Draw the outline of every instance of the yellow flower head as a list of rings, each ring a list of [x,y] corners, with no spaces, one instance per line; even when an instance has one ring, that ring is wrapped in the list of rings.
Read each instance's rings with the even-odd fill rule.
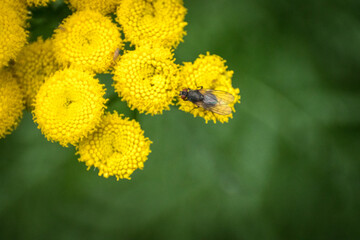
[[[185,34],[184,28],[187,24],[184,20],[186,12],[186,8],[184,8],[182,0],[123,0],[117,11],[117,20],[122,26],[123,32],[124,30],[126,40],[137,46],[144,45],[171,47],[176,47],[182,39]]]
[[[38,40],[24,47],[21,51],[13,67],[13,71],[25,94],[25,98],[27,107],[30,108],[40,87],[44,83],[45,79],[51,75],[56,71],[60,69],[60,65],[56,62],[53,49],[53,42],[49,39],[44,41],[39,37]]]
[[[0,67],[8,65],[8,61],[11,59],[15,59],[17,55],[21,49],[25,44],[27,40],[27,34],[23,27],[24,25],[24,20],[16,11],[13,7],[14,6],[5,2],[0,2],[0,12],[3,14],[0,14],[0,27],[1,31],[0,38]]]
[[[185,63],[180,72],[180,78],[181,80],[179,90],[186,89],[190,89],[195,90],[199,88],[224,91],[234,96],[234,100],[229,105],[235,113],[234,104],[240,101],[239,88],[232,88],[232,79],[233,71],[228,71],[224,61],[220,56],[207,54],[208,55],[200,55],[198,59],[193,63]],[[178,103],[180,111],[181,110],[192,113],[195,117],[198,116],[205,118],[206,123],[211,120],[216,123],[217,120],[221,122],[228,122],[229,118],[232,118],[232,114],[226,115],[222,115],[212,112],[201,107],[197,108],[195,104],[189,101],[185,101],[180,98]]]
[[[85,10],[92,10],[97,11],[105,15],[111,13],[115,12],[117,6],[119,6],[122,0],[66,0],[72,10],[80,10],[78,11]]]
[[[18,16],[22,21],[23,25],[26,26],[26,20],[30,17],[28,9],[27,11],[27,6],[24,0],[1,0],[2,2],[7,4],[16,12]]]
[[[103,85],[99,84],[98,80],[94,78],[93,74],[73,69],[66,69],[57,72],[46,80],[39,90],[35,100],[34,111],[33,109],[34,118],[42,132],[46,136],[48,140],[54,141],[58,141],[61,145],[66,146],[70,144],[74,145],[93,131],[100,121],[104,111],[106,101],[103,97],[105,93]]]
[[[45,6],[51,2],[55,2],[57,0],[25,0],[25,2],[26,2],[28,6],[34,6],[36,7],[41,6]]]
[[[132,109],[136,108],[141,113],[145,112],[152,115],[157,114],[161,114],[163,110],[169,110],[169,106],[177,94],[178,74],[178,68],[173,59],[173,56],[169,49],[157,48],[153,49],[143,47],[126,53],[123,55],[115,68],[114,77],[114,84],[115,90],[123,100],[125,100]]]
[[[15,129],[19,122],[22,116],[22,112],[24,108],[23,94],[16,80],[12,77],[11,73],[3,69],[0,72],[0,138],[4,138],[6,135],[11,133],[13,129]]]
[[[108,113],[104,115],[100,124],[96,131],[81,141],[78,146],[79,162],[85,162],[89,170],[91,166],[99,168],[99,176],[104,176],[106,179],[110,176],[115,176],[117,180],[125,178],[130,180],[130,175],[137,169],[143,169],[146,160],[150,152],[150,147],[151,141],[147,138],[144,137],[144,133],[140,126],[140,124],[134,120],[124,119],[122,115],[118,115],[116,112],[112,114]]]
[[[122,48],[122,41],[118,27],[112,22],[110,18],[104,16],[100,13],[90,10],[86,10],[74,13],[65,20],[59,28],[55,30],[54,43],[55,56],[60,63],[66,66],[70,64],[75,67],[96,72],[97,73],[105,72],[109,68],[113,62],[114,52],[118,49]]]

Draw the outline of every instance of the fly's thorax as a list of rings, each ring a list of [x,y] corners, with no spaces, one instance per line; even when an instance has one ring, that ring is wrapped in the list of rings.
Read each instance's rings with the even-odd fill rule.
[[[194,103],[196,102],[203,101],[204,97],[205,96],[198,91],[200,90],[189,90],[188,92],[187,99],[192,102]]]

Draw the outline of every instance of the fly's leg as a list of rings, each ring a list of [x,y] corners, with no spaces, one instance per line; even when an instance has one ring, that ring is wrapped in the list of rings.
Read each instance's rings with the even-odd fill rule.
[[[196,81],[195,83],[195,87],[196,85],[197,90],[199,90],[203,89],[203,86],[199,86],[201,87],[197,86]]]

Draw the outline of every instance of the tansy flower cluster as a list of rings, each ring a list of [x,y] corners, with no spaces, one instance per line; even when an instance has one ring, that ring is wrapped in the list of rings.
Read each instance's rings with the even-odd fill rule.
[[[56,142],[65,147],[71,145],[76,148],[79,161],[84,163],[88,169],[92,167],[99,169],[98,175],[107,178],[112,176],[118,179],[130,179],[135,169],[143,169],[150,153],[151,140],[146,137],[138,122],[116,112],[106,111],[109,100],[105,98],[106,89],[99,81],[96,74],[109,73],[113,75],[113,86],[120,99],[125,102],[132,110],[151,115],[161,114],[175,104],[183,111],[204,118],[205,122],[211,121],[224,123],[233,117],[234,105],[240,101],[239,89],[232,87],[232,71],[227,69],[225,62],[221,57],[207,53],[198,57],[194,62],[175,63],[174,50],[182,42],[185,35],[185,16],[187,11],[182,0],[64,0],[73,12],[60,23],[51,38],[46,39],[38,38],[35,42],[27,43],[27,20],[29,16],[27,7],[45,6],[55,0],[5,0],[0,3],[0,10],[9,14],[0,16],[0,24],[3,30],[0,45],[0,139],[10,134],[18,124],[25,108],[32,113],[34,121],[42,133],[49,141]],[[216,107],[226,106],[226,111],[222,112],[205,106]],[[198,97],[184,96],[184,92],[193,92]],[[221,95],[216,93],[222,93],[229,100],[221,99]]]

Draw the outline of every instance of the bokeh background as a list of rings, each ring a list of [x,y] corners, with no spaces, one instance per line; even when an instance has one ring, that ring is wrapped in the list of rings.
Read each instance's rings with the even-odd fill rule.
[[[187,11],[187,35],[175,52],[177,62],[194,61],[199,54],[212,53],[226,58],[229,69],[234,70],[233,85],[241,89],[242,103],[237,105],[234,118],[225,124],[205,124],[204,120],[180,111],[175,107],[161,115],[152,117],[131,112],[124,103],[117,99],[111,86],[111,76],[101,76],[101,81],[108,86],[108,97],[113,99],[109,107],[139,120],[146,135],[154,142],[151,146],[152,151],[143,171],[137,170],[130,181],[124,180],[118,182],[113,178],[107,179],[97,176],[97,170],[86,171],[85,165],[77,161],[74,148],[63,148],[58,144],[46,141],[32,121],[30,113],[26,113],[20,125],[12,135],[0,140],[0,239],[257,239],[360,239],[360,233],[360,0],[292,0],[185,0]],[[39,36],[49,37],[62,19],[70,13],[61,0],[47,7],[34,9],[30,27],[32,40]]]

